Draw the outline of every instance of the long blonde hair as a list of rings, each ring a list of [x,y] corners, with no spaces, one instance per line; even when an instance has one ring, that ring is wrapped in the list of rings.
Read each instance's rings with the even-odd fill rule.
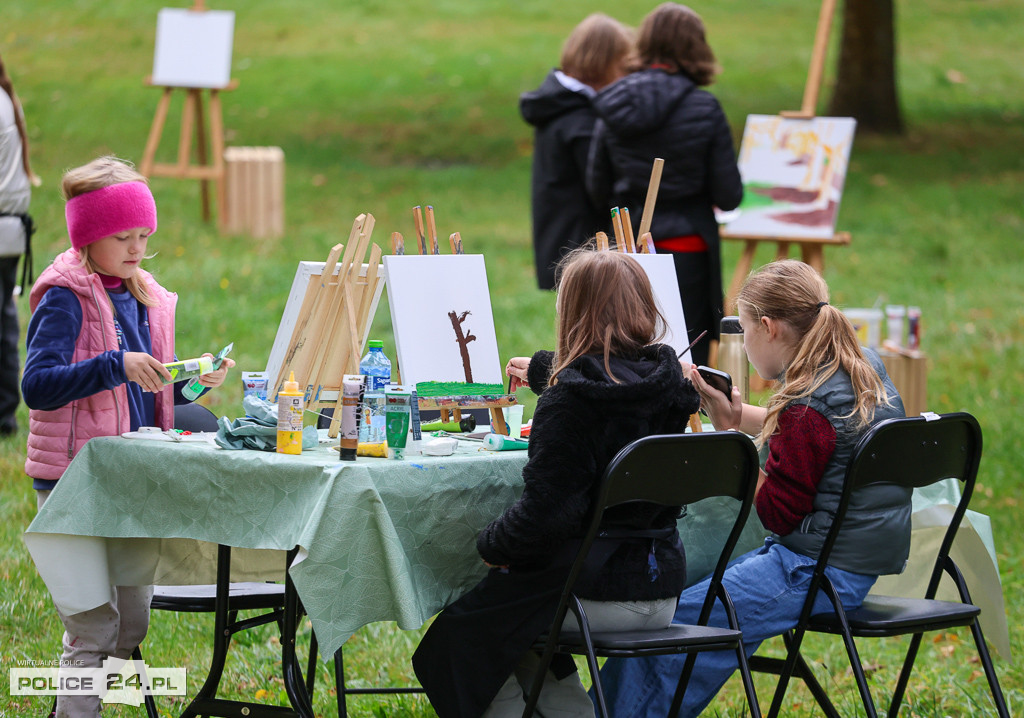
[[[796,354],[786,368],[780,387],[768,402],[766,416],[758,441],[761,445],[777,430],[779,414],[792,402],[809,396],[839,370],[844,370],[850,377],[855,397],[854,408],[846,418],[856,416],[856,426],[860,428],[872,422],[876,406],[889,404],[889,399],[881,378],[864,356],[853,326],[843,312],[829,304],[829,291],[824,279],[811,266],[796,260],[780,260],[764,266],[750,275],[739,292],[737,304],[747,307],[756,318],[768,317],[788,325],[797,339]]]
[[[557,344],[549,385],[555,384],[559,373],[582,355],[596,352],[603,355],[605,370],[614,382],[619,383],[610,367],[610,356],[634,358],[639,356],[644,348],[662,339],[667,325],[657,305],[647,275],[638,263],[626,254],[594,250],[590,244],[571,251],[557,266]]]
[[[61,188],[63,199],[67,201],[77,196],[113,185],[128,182],[142,182],[148,184],[148,178],[136,171],[131,163],[111,156],[102,156],[84,165],[67,171],[62,178]],[[144,306],[155,306],[158,302],[150,296],[145,285],[136,274],[124,280],[126,289]],[[90,272],[97,272],[97,268],[89,259],[89,245],[77,249],[80,261]]]

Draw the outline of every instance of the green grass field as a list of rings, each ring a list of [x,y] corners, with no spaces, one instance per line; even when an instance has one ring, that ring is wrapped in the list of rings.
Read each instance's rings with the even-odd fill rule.
[[[635,26],[654,3],[415,0],[295,3],[225,0],[210,5],[236,11],[233,74],[240,86],[223,96],[229,145],[281,145],[287,158],[286,236],[278,241],[224,236],[200,221],[197,183],[154,179],[161,226],[149,246],[160,253],[146,266],[179,295],[177,346],[180,357],[216,350],[231,340],[240,370],[263,369],[297,261],[322,259],[363,211],[376,215],[375,240],[385,247],[392,231],[412,235],[411,206],[432,203],[441,235],[460,230],[468,251],[485,253],[502,360],[553,344],[553,295],[535,289],[529,233],[530,130],[517,115],[517,95],[536,86],[557,59],[562,39],[585,14],[601,9]],[[1015,427],[1024,395],[1024,309],[1022,192],[1024,184],[1024,6],[1016,0],[898,2],[899,87],[908,133],[900,138],[857,136],[838,227],[852,232],[852,245],[826,251],[826,275],[838,306],[869,306],[878,301],[919,305],[923,311],[923,347],[930,357],[929,408],[937,412],[967,410],[980,418],[986,447],[973,508],[992,517],[1013,649],[1024,648],[1024,535],[1018,533],[1021,436]],[[0,51],[26,108],[36,170],[44,181],[34,194],[36,272],[67,245],[59,183],[62,172],[106,152],[139,161],[160,93],[141,82],[151,72],[157,11],[166,3],[134,0],[7,0],[0,9]],[[819,4],[800,0],[723,0],[700,8],[724,73],[713,87],[739,136],[746,115],[799,108]],[[23,472],[25,432],[0,442],[0,670],[5,675],[17,660],[51,660],[59,655],[61,626],[20,537],[35,513],[35,496]],[[902,715],[954,716],[991,714],[986,685],[966,634],[925,642]],[[418,634],[379,623],[354,636],[345,661],[352,684],[405,683]],[[231,696],[283,700],[275,638],[268,629],[243,635],[225,681]],[[209,616],[158,617],[153,621],[146,653],[151,665],[184,665],[197,677],[205,661]],[[811,640],[807,651],[844,714],[857,715],[857,695],[837,641]],[[902,642],[864,648],[878,697],[893,683]],[[434,715],[424,699],[353,700],[353,715]],[[996,662],[1013,714],[1024,705],[1024,670],[1004,658]],[[240,415],[241,388],[236,376],[209,398],[217,414]],[[0,716],[45,715],[49,701],[11,697],[3,693]],[[742,693],[732,681],[712,707],[722,715],[742,715]],[[381,303],[372,331],[394,357],[386,302]],[[815,716],[808,693],[792,688],[786,715]],[[172,120],[164,132],[162,160],[174,154],[178,127]],[[316,711],[333,715],[330,690],[319,691]],[[731,274],[739,247],[726,246],[723,264]],[[767,700],[772,682],[760,681],[759,692]],[[20,301],[23,325],[28,321],[27,300]],[[331,685],[325,665],[320,686]],[[164,700],[168,715],[181,708]]]

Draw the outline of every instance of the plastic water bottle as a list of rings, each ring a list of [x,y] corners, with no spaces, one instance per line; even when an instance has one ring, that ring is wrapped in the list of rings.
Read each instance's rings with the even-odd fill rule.
[[[366,391],[371,392],[383,392],[385,387],[390,384],[391,368],[391,361],[383,354],[383,342],[379,340],[368,340],[369,351],[361,360],[359,366],[360,373],[368,377]]]
[[[375,443],[384,442],[386,438],[386,419],[384,389],[390,384],[391,362],[383,353],[383,342],[379,340],[368,340],[369,352],[360,360],[359,369],[360,373],[366,376],[366,387],[363,398],[362,415],[358,441],[364,443]]]

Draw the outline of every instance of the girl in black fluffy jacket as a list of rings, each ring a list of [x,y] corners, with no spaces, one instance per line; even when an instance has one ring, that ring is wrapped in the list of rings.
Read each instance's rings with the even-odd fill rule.
[[[684,432],[689,415],[699,407],[699,396],[683,374],[672,347],[657,343],[664,325],[644,270],[629,255],[583,249],[569,255],[559,269],[557,351],[512,359],[506,369],[514,386],[527,384],[540,395],[533,419],[522,497],[482,531],[476,544],[490,570],[482,582],[438,615],[413,657],[414,668],[440,718],[521,715],[538,657],[529,649],[537,637],[551,625],[561,587],[591,509],[594,488],[608,463],[623,446],[642,436]],[[650,543],[623,540],[602,563],[585,572],[576,588],[595,631],[610,625],[623,629],[661,628],[668,625],[685,581],[685,557],[677,535],[655,543],[654,566],[649,559]],[[593,706],[583,688],[570,657],[558,655],[547,676],[538,710],[542,715],[593,716]],[[635,504],[606,512],[606,526],[648,529],[674,528],[679,511],[648,504]]]

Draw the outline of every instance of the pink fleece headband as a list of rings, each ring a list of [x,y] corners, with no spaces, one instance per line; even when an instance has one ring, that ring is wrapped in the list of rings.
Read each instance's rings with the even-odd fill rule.
[[[115,184],[76,196],[67,201],[65,211],[68,230],[72,246],[78,249],[111,235],[138,227],[150,228],[150,235],[157,230],[157,216],[154,198],[147,185],[140,181]]]

